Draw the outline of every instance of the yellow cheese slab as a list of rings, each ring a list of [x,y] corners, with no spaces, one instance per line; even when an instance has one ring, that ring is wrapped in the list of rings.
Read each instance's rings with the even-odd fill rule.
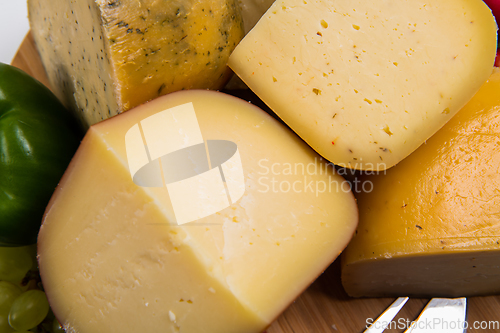
[[[188,332],[241,333],[262,331],[334,260],[348,243],[357,224],[357,206],[347,183],[287,128],[258,108],[240,99],[212,91],[185,91],[167,95],[90,128],[49,204],[39,235],[39,262],[42,279],[53,311],[68,332]],[[137,186],[131,179],[140,164],[128,167],[129,155],[140,159],[142,146],[134,144],[136,138],[134,129],[139,123],[147,143],[152,127],[168,117],[159,113],[190,103],[193,107],[199,127],[189,127],[189,131],[171,130],[196,139],[199,131],[210,149],[211,140],[226,140],[236,144],[243,171],[244,193],[239,189],[236,154],[221,165],[232,204],[216,213],[178,226],[170,188]],[[181,113],[170,111],[179,129],[191,121]],[[177,191],[189,191],[192,187],[177,186]],[[210,159],[216,158],[209,149]],[[193,211],[198,202],[193,201]]]
[[[408,296],[455,297],[496,294],[500,293],[500,269],[500,224],[498,219],[500,176],[498,170],[500,163],[500,71],[496,70],[469,103],[446,125],[409,157],[383,175],[364,177],[362,181],[372,183],[373,191],[357,194],[360,213],[360,223],[355,236],[342,257],[342,280],[347,293],[352,296]]]
[[[382,170],[393,166],[412,152],[447,122],[475,93],[491,73],[496,51],[496,24],[491,12],[482,0],[410,0],[370,1],[348,0],[281,0],[275,2],[258,23],[236,48],[229,60],[229,66],[263,101],[315,150],[326,159],[338,165],[358,170]]]
[[[243,36],[244,31],[240,8],[236,0],[221,0],[209,1],[203,0],[161,1],[151,0],[131,1],[109,0],[29,0],[28,5],[31,30],[53,90],[60,99],[78,115],[85,127],[106,119],[159,96],[178,90],[207,88],[216,89],[222,88],[232,74],[226,65],[229,55]]]

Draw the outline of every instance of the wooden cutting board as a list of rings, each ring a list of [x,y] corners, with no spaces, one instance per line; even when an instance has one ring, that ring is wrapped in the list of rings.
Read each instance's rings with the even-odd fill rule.
[[[340,267],[339,260],[337,260],[268,328],[267,333],[352,333],[363,332],[367,324],[367,319],[371,318],[376,319],[395,299],[393,298],[373,298],[357,299],[348,297],[342,287],[340,279]],[[45,71],[39,57],[32,37],[30,32],[24,40],[11,64],[22,69],[49,87]],[[500,296],[468,298],[468,319],[470,326],[475,321],[500,321]],[[412,321],[416,318],[429,299],[415,299],[409,300],[403,309],[394,320]],[[473,333],[500,332],[500,330],[473,329],[469,328],[468,332]],[[405,329],[392,329],[385,332],[403,332]]]

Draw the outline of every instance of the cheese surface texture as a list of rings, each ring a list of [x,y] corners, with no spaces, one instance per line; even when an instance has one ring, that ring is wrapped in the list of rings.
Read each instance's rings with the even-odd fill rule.
[[[372,181],[374,191],[357,195],[360,212],[360,223],[355,235],[342,257],[342,281],[348,295],[369,297],[386,295],[403,296],[457,297],[496,294],[500,293],[500,268],[500,224],[498,218],[500,176],[498,169],[500,157],[500,72],[497,70],[467,105],[448,123],[429,140],[411,155],[384,175],[366,177],[363,181]]]
[[[169,94],[91,127],[49,204],[39,236],[39,264],[45,290],[54,313],[68,332],[199,332],[230,333],[261,332],[334,260],[348,243],[357,225],[357,206],[348,186],[343,179],[319,160],[319,156],[283,125],[258,108],[244,101],[218,92],[194,90]],[[133,183],[127,163],[126,133],[140,122],[145,136],[149,133],[142,121],[150,116],[185,103],[192,103],[204,140],[226,140],[236,143],[243,169],[245,189],[242,197],[225,209],[190,223],[177,225],[171,203],[172,193],[161,187],[140,187]],[[226,183],[231,193],[231,170],[223,166]]]
[[[440,0],[434,1],[412,0],[361,1],[283,0],[275,3],[237,47],[229,59],[229,66],[263,101],[318,153],[331,162],[344,167],[365,170],[381,170],[392,166],[407,156],[446,123],[474,94],[491,73],[496,49],[496,24],[489,8],[481,0]]]
[[[220,89],[230,77],[230,71],[226,65],[230,53],[243,36],[243,26],[239,5],[233,0],[199,1],[190,0],[174,1],[158,1],[88,0],[78,1],[56,0],[29,0],[28,5],[31,30],[54,92],[68,106],[75,111],[87,127],[161,95],[178,90],[202,88]]]

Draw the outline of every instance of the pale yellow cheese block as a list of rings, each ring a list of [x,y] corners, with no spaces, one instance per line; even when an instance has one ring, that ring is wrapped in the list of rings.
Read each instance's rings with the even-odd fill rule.
[[[258,23],[236,48],[229,60],[229,66],[265,103],[314,149],[326,159],[340,166],[364,170],[381,170],[393,166],[412,152],[441,127],[469,100],[491,73],[496,51],[496,24],[490,9],[480,0],[409,0],[371,1],[347,0],[281,0],[275,2]]]
[[[287,128],[258,108],[240,99],[212,91],[185,91],[167,95],[93,126],[89,130],[48,206],[39,237],[39,262],[42,279],[53,311],[68,332],[94,333],[105,332],[188,332],[241,333],[262,331],[334,260],[348,243],[357,225],[357,206],[347,183]],[[161,111],[189,102],[193,103],[203,140],[227,140],[236,143],[243,167],[245,192],[241,199],[217,213],[184,225],[176,225],[168,191],[164,188],[140,187],[133,183],[127,162],[125,136],[129,129],[142,120]]]
[[[500,224],[498,219],[500,178],[498,170],[500,163],[500,71],[497,70],[467,105],[446,125],[409,157],[383,175],[361,178],[362,183],[370,182],[374,191],[357,194],[360,213],[360,222],[356,234],[342,257],[342,283],[350,296],[405,296],[454,297],[500,294]]]
[[[238,0],[242,13],[245,34],[249,32],[255,25],[274,2],[274,0]],[[242,89],[249,89],[241,80],[238,76],[234,75],[229,81],[224,88],[229,90]]]
[[[28,5],[31,30],[52,88],[55,93],[81,120],[85,128],[157,97],[178,90],[207,88],[221,89],[232,74],[227,65],[228,57],[244,33],[240,7],[236,0],[191,0],[169,1],[144,0],[138,1],[104,0],[29,0]]]

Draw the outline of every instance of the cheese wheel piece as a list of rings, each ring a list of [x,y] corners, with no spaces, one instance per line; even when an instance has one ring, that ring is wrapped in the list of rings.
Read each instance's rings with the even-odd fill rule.
[[[186,332],[241,333],[262,331],[335,259],[348,243],[357,225],[357,206],[347,183],[286,127],[258,108],[242,100],[218,92],[193,90],[169,94],[91,127],[88,132],[48,206],[38,240],[40,273],[53,311],[68,332],[90,333],[109,332]],[[156,185],[154,161],[148,162],[151,155],[162,156],[161,165],[165,171],[186,156],[193,162],[200,152],[182,155],[188,149],[197,150],[202,135],[202,154],[208,150],[211,167],[189,177],[184,169],[163,173],[167,188]],[[213,202],[220,204],[214,213],[182,225],[175,222],[181,215],[175,210],[181,200],[188,200],[188,204],[180,207],[200,212],[200,203]],[[142,176],[143,186],[135,185],[131,174],[138,175],[144,167],[151,167],[149,177]],[[212,148],[214,143],[233,147],[229,151]],[[163,146],[155,144],[168,137],[177,138],[181,136],[187,140],[168,139]],[[217,187],[222,174],[225,180],[222,189]]]
[[[360,213],[360,222],[355,236],[342,257],[342,283],[350,296],[400,296],[457,297],[496,294],[500,293],[500,244],[500,226],[498,219],[500,176],[498,169],[500,161],[500,71],[497,70],[467,105],[447,124],[415,152],[384,175],[366,176],[361,182],[372,182],[373,191],[357,194]]]
[[[28,5],[31,30],[52,87],[57,96],[80,117],[86,127],[164,94],[178,90],[202,88],[220,89],[232,74],[226,64],[230,54],[243,35],[243,25],[240,8],[236,0],[200,1],[196,0],[168,1],[144,0],[139,1],[103,0],[83,0],[79,1],[57,0],[29,0]]]
[[[301,137],[324,158],[340,166],[362,170],[382,170],[393,166],[412,152],[447,122],[474,94],[490,75],[495,56],[497,27],[490,10],[481,0],[398,0],[376,1],[342,0],[278,0],[266,13],[230,56],[229,65],[248,86]]]

